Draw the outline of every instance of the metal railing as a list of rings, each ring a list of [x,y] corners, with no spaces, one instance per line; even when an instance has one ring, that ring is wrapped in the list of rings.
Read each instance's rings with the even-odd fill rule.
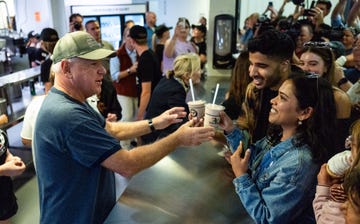
[[[9,34],[10,22],[10,17],[7,4],[4,0],[0,0],[0,4],[3,3],[4,3],[6,11],[6,25],[8,25],[4,28],[0,28],[0,36],[7,36]],[[1,17],[1,20],[3,20],[3,17]]]

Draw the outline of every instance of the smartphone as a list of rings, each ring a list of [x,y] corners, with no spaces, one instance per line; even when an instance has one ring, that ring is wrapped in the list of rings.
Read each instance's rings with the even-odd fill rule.
[[[310,9],[304,9],[303,17],[304,16],[312,16],[311,12],[313,11]]]
[[[273,6],[273,2],[271,0],[268,4],[269,7],[272,7]]]
[[[303,15],[304,16],[312,16],[312,12],[311,14],[312,10],[310,9],[315,8],[316,1],[313,0],[309,9],[305,9]]]
[[[311,4],[310,9],[315,8],[316,1],[314,0],[313,0]]]
[[[180,23],[178,24],[180,24],[182,29],[186,29],[186,22],[185,18],[181,18],[180,21]]]

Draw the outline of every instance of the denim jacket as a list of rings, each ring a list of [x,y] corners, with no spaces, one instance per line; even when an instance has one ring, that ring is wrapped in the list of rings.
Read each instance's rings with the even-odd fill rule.
[[[250,138],[250,136],[247,130],[240,130],[239,128],[235,128],[233,131],[227,134],[225,134],[227,141],[231,151],[234,152],[237,148],[239,145],[240,141],[242,141],[243,145],[243,149],[247,149],[249,144]]]
[[[245,208],[251,217],[258,223],[315,223],[314,215],[312,207],[312,201],[315,194],[316,178],[321,164],[316,164],[312,159],[312,155],[308,145],[303,145],[298,147],[293,144],[293,137],[292,137],[272,147],[266,138],[261,139],[251,146],[251,154],[249,162],[249,172],[233,180],[236,192],[239,196]],[[239,136],[227,135],[227,139],[235,149],[239,143]],[[267,159],[271,161],[263,161],[263,158]],[[267,152],[269,155],[265,156]]]

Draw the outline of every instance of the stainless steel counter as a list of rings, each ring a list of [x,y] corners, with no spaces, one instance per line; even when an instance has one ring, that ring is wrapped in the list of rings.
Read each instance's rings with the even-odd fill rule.
[[[20,97],[21,95],[21,88],[19,84],[32,80],[40,75],[40,66],[36,67],[27,69],[6,75],[0,77],[0,95],[4,98],[6,99],[7,103],[10,107],[10,112],[11,116],[14,113],[12,103],[12,99],[11,95],[15,94],[10,91],[18,88],[20,92]],[[33,82],[30,84],[33,85]]]
[[[232,182],[233,174],[230,166],[224,158],[217,155],[221,150],[221,146],[208,142],[196,147],[190,148],[180,148],[159,162],[154,166],[140,173],[132,178],[127,188],[121,197],[118,204],[113,210],[106,223],[125,223],[127,224],[138,223],[217,223],[225,224],[230,223],[254,223],[243,208],[240,200],[236,194]]]

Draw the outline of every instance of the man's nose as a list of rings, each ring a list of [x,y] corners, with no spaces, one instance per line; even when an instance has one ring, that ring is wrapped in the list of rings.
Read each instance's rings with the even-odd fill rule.
[[[99,74],[104,75],[106,74],[106,70],[104,66],[102,64],[99,69]]]
[[[250,66],[249,69],[249,76],[252,77],[256,74],[257,70],[256,66]]]

